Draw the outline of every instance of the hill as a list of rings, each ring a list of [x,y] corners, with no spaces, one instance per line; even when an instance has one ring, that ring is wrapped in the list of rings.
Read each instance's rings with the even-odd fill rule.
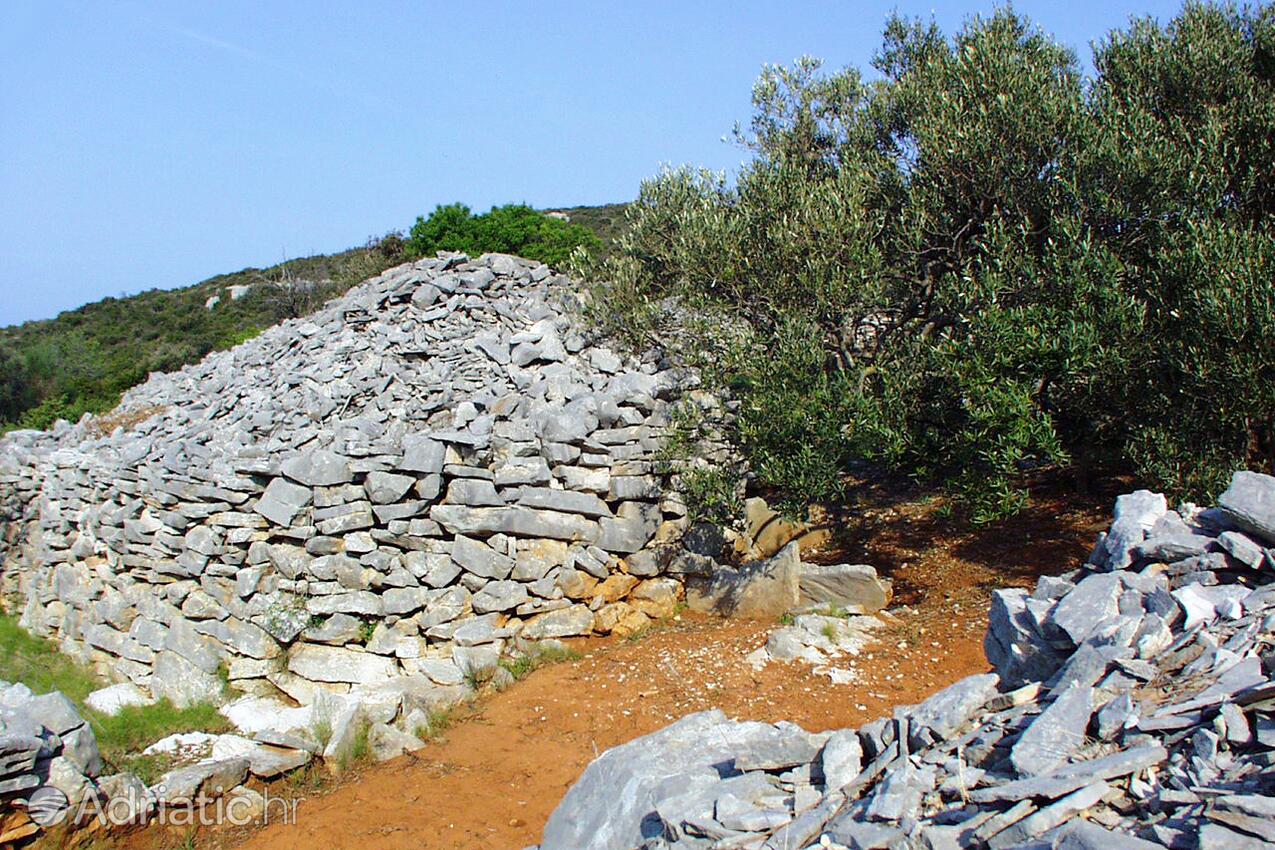
[[[172,371],[249,339],[281,320],[309,312],[363,280],[407,259],[403,236],[393,233],[360,247],[330,254],[293,259],[265,268],[249,268],[216,276],[191,286],[169,290],[153,289],[123,298],[107,298],[47,319],[0,329],[0,427],[46,428],[59,419],[75,421],[86,412],[100,412],[114,407],[123,391],[143,381],[151,371]],[[574,207],[561,210],[594,233],[608,246],[618,230],[625,204],[612,204],[595,207]]]

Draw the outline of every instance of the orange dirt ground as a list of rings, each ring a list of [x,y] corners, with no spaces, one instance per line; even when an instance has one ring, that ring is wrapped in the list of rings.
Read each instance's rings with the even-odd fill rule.
[[[178,847],[301,850],[323,848],[463,850],[515,850],[537,842],[547,817],[587,764],[604,750],[657,729],[690,712],[719,707],[736,719],[791,720],[810,730],[842,729],[889,713],[894,706],[915,703],[956,679],[988,669],[981,645],[990,591],[996,587],[1033,585],[1038,574],[1063,572],[1080,564],[1108,513],[1106,497],[1045,496],[1015,519],[975,530],[941,519],[934,503],[887,500],[878,492],[867,494],[871,508],[834,519],[841,531],[822,559],[871,563],[895,582],[894,618],[859,658],[860,682],[835,686],[803,664],[773,664],[756,673],[742,658],[763,643],[775,623],[714,620],[689,614],[635,639],[589,639],[574,643],[582,658],[540,669],[502,692],[489,695],[463,711],[455,725],[421,751],[346,776],[300,803],[296,825],[274,825],[253,831],[209,828],[194,835],[156,826],[129,836],[121,843],[131,850]],[[293,796],[307,792],[279,782],[270,793]]]

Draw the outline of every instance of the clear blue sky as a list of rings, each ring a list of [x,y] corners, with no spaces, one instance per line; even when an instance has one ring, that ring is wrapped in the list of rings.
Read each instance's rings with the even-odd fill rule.
[[[223,0],[194,3],[33,2],[5,0],[0,15],[0,325],[47,316],[102,297],[191,284],[215,274],[360,244],[370,235],[404,227],[438,203],[461,200],[478,209],[516,200],[540,207],[628,201],[661,163],[693,163],[732,170],[744,154],[722,140],[735,121],[748,119],[750,86],[761,65],[811,53],[833,66],[867,65],[890,9],[934,18],[950,33],[970,14],[994,9],[983,0],[798,3],[711,2],[337,3]],[[1170,18],[1181,4],[1153,0],[1075,0],[1069,3],[1021,2],[1015,6],[1087,58],[1089,41],[1135,14]]]

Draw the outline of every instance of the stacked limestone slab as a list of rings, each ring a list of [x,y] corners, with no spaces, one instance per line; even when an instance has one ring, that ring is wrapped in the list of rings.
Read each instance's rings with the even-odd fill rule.
[[[607,752],[587,768],[547,823],[540,850],[660,850],[664,848],[853,848],[1077,850],[1240,850],[1275,847],[1275,478],[1241,471],[1214,510],[1169,510],[1164,497],[1143,490],[1118,499],[1114,522],[1085,567],[1063,577],[1043,577],[1034,592],[1013,589],[996,592],[985,648],[996,672],[966,678],[922,703],[856,729],[811,735],[795,725],[731,721],[718,711],[694,714],[665,729]]]
[[[36,695],[23,685],[0,681],[0,845],[8,846],[38,833],[42,826],[55,822],[98,788],[95,779],[103,767],[94,732],[67,698],[59,692]]]
[[[670,367],[655,354],[626,358],[587,338],[575,326],[576,289],[546,266],[503,255],[442,255],[389,270],[306,318],[282,323],[243,345],[171,374],[157,374],[126,394],[118,414],[150,418],[102,436],[97,419],[44,432],[15,432],[0,442],[0,506],[4,519],[3,590],[22,605],[24,624],[111,675],[180,704],[221,697],[226,683],[247,694],[287,695],[303,703],[408,676],[441,699],[455,698],[472,672],[491,667],[513,643],[632,628],[672,612],[680,592],[673,547],[687,520],[653,462],[672,402],[694,386],[694,376]]]

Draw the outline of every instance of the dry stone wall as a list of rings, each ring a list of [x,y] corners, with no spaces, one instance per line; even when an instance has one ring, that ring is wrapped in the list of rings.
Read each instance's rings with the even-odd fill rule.
[[[543,265],[503,255],[442,255],[388,270],[307,318],[282,323],[243,345],[171,374],[157,374],[127,394],[115,418],[142,420],[102,435],[104,419],[11,434],[0,442],[0,508],[4,521],[3,591],[21,606],[24,626],[57,639],[63,650],[177,704],[220,699],[226,683],[247,694],[289,696],[302,703],[407,676],[447,700],[517,643],[633,628],[672,613],[681,593],[678,540],[688,521],[654,462],[674,399],[714,407],[691,373],[671,367],[656,353],[626,358],[586,335],[571,319],[579,305],[575,287]]]

